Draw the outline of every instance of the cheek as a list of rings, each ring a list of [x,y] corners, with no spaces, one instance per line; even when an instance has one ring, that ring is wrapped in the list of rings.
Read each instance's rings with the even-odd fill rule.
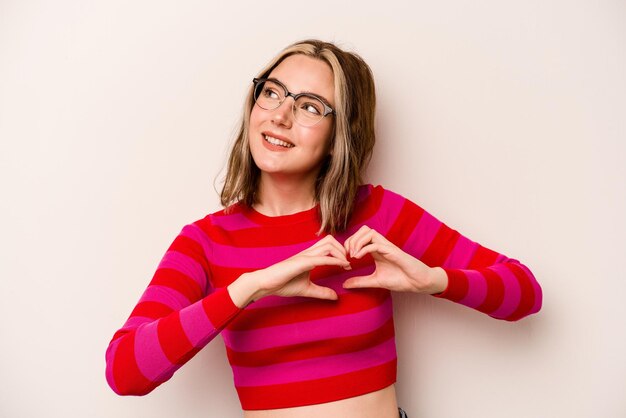
[[[257,106],[253,106],[249,118],[249,122],[250,126],[252,126],[258,123],[259,116],[259,112],[257,110]]]
[[[248,133],[248,147],[251,149],[258,145],[254,139],[258,139],[257,135],[258,135],[259,130],[264,121],[262,113],[256,110],[258,108],[254,106],[251,111],[249,118]]]
[[[317,135],[317,139],[316,141],[319,145],[319,147],[323,149],[324,153],[328,153],[331,149],[332,137],[333,133],[334,133],[332,125],[325,129],[320,131]]]

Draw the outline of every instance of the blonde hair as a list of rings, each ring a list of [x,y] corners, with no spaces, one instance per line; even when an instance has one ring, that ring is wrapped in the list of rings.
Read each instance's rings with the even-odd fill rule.
[[[302,54],[325,62],[332,68],[334,79],[335,122],[330,145],[332,152],[324,161],[315,185],[315,198],[320,206],[320,218],[321,227],[319,232],[335,233],[346,229],[353,210],[358,187],[362,182],[362,175],[370,160],[375,141],[374,121],[376,100],[374,83],[371,69],[360,56],[353,52],[347,52],[331,43],[313,39],[309,39],[294,43],[283,50],[260,71],[257,77],[264,78],[287,57],[297,54]],[[257,202],[257,191],[260,173],[253,160],[248,141],[250,114],[254,103],[252,85],[246,97],[241,124],[230,154],[225,181],[220,196],[222,205],[228,210],[232,204],[240,202],[250,207]]]

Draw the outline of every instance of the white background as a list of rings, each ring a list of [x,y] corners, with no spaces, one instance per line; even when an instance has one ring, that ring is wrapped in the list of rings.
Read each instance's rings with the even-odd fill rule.
[[[216,190],[250,80],[270,58],[290,42],[315,36],[360,53],[374,70],[378,91],[377,144],[367,180],[406,195],[455,229],[530,266],[545,290],[543,311],[516,323],[503,322],[455,304],[427,296],[395,295],[399,359],[398,401],[415,418],[464,418],[626,417],[625,263],[626,5],[623,1],[542,0],[518,1],[486,0],[318,2],[244,2],[90,1],[0,1],[0,6],[0,261],[0,417],[237,417],[241,413],[220,337],[212,343],[165,384],[146,397],[118,397],[105,385],[104,353],[112,334],[124,322],[170,243],[184,225],[219,209]]]

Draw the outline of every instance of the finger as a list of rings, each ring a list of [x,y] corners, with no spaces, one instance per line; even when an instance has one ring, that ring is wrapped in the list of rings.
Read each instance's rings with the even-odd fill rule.
[[[350,241],[351,243],[352,235],[344,240],[343,246],[346,252],[349,254],[350,250]]]
[[[377,230],[371,229],[368,233],[363,235],[355,246],[353,258],[360,258],[363,254],[360,257],[356,254],[360,253],[361,249],[371,244],[379,244],[378,251],[382,251],[384,248],[386,254],[390,253],[394,248],[398,248],[381,234]]]
[[[310,256],[314,255],[319,256],[331,255],[332,256],[348,262],[346,253],[344,248],[335,240],[335,242],[329,241],[322,245],[319,245],[315,247],[311,247],[307,250],[300,253],[304,255]]]
[[[347,267],[351,264],[347,260],[333,257],[331,256],[313,256],[308,258],[308,260],[311,264],[311,269],[317,266],[328,265],[345,266]]]
[[[325,236],[314,244],[312,247],[314,247],[318,245],[322,245],[328,243],[334,243],[339,245],[340,247],[341,245],[334,236],[333,236],[329,234]]]
[[[369,244],[374,242],[376,231],[371,229],[359,237],[355,241],[352,246],[352,257],[356,257],[356,254],[359,253],[362,248]]]
[[[344,246],[347,252],[352,256],[355,251],[355,243],[364,235],[368,233],[372,229],[364,225],[351,236],[344,241]]]
[[[299,254],[270,267],[276,272],[274,274],[280,277],[292,278],[310,271],[319,266],[337,266],[349,269],[350,264],[347,260],[343,260],[329,255],[319,255],[315,256]]]
[[[311,283],[303,295],[303,296],[316,298],[320,299],[335,300],[339,299],[336,293],[333,289],[326,287],[321,286]]]
[[[347,253],[344,247],[336,238],[331,236],[330,243],[333,247],[337,249],[344,257],[345,258],[347,257]]]
[[[333,254],[338,254],[344,259],[346,259],[347,254],[344,248],[343,247],[335,238],[333,241],[331,241],[326,244],[326,248],[332,248],[333,252]]]
[[[354,237],[361,233],[362,230],[364,229],[365,225],[361,227],[355,232],[347,238],[344,241],[344,247],[349,253],[351,242],[353,241]]]
[[[382,243],[372,243],[363,247],[354,254],[353,258],[361,259],[364,255],[369,254],[376,252],[384,256],[386,256],[390,254],[392,250],[389,246]]]
[[[346,252],[345,248],[331,235],[328,235],[321,240],[317,242],[312,246],[308,249],[314,250],[318,250],[322,248],[325,248],[329,246],[335,248],[339,253],[343,254],[345,259]]]
[[[346,255],[343,251],[343,248],[339,249],[333,246],[328,246],[324,248],[323,248],[321,253],[318,255],[323,256],[329,256],[334,257],[345,262],[345,265],[342,265],[345,269],[350,270],[351,268],[349,261],[347,259]]]
[[[362,276],[353,277],[347,280],[343,283],[343,287],[347,289],[362,288],[374,288],[372,287],[381,288],[380,284],[374,279],[372,275]]]

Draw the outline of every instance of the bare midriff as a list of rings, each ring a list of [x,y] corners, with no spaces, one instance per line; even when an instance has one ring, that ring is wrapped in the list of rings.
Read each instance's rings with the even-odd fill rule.
[[[244,418],[318,418],[322,417],[327,418],[398,418],[398,408],[394,384],[382,389],[377,391],[354,397],[326,403],[288,408],[265,410],[254,410],[244,411]]]

